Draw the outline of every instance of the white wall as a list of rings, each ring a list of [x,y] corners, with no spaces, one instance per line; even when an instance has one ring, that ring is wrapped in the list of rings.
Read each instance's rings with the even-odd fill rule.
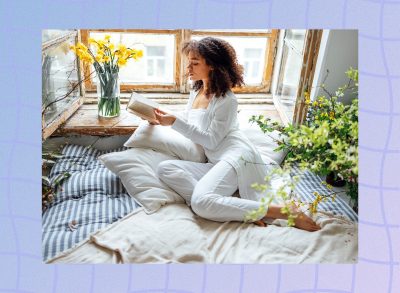
[[[322,89],[316,87],[322,84],[326,75],[327,69],[330,71],[324,83],[330,93],[334,94],[338,87],[342,86],[348,82],[348,78],[344,73],[351,67],[358,69],[358,30],[324,30],[321,41],[320,49],[313,82],[313,88],[311,92],[311,98],[313,99],[319,95],[325,95]],[[343,103],[349,103],[354,96],[347,94],[343,99]]]

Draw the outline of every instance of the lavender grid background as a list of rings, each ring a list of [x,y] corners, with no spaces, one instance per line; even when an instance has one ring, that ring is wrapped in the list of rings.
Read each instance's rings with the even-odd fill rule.
[[[400,258],[400,171],[400,30],[399,26],[400,0],[336,0],[332,1],[312,0],[187,0],[183,1],[153,0],[131,1],[58,0],[36,1],[0,0],[0,84],[2,88],[0,118],[0,292],[215,292],[400,292],[399,262]],[[41,62],[41,30],[47,28],[283,28],[316,28],[359,29],[360,109],[360,207],[359,265],[110,265],[43,265],[41,259],[41,206],[40,202],[41,148]]]

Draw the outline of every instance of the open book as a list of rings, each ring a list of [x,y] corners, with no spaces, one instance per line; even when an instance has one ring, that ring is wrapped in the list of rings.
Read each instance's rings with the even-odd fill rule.
[[[151,122],[157,122],[156,117],[154,113],[154,109],[160,109],[161,105],[135,92],[132,92],[132,94],[126,110],[131,113],[136,115],[143,119],[147,120]]]

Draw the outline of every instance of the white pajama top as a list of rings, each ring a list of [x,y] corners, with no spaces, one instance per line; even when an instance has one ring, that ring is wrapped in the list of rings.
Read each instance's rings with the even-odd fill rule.
[[[270,167],[264,164],[259,153],[253,145],[242,133],[239,129],[239,124],[237,118],[237,113],[238,103],[234,94],[229,90],[224,97],[213,97],[206,110],[196,109],[192,109],[192,105],[195,98],[198,93],[192,91],[184,113],[176,119],[172,126],[172,128],[199,145],[203,146],[208,161],[214,164],[221,160],[228,162],[236,170],[238,177],[238,184],[240,196],[247,199],[259,201],[266,194],[255,190],[250,186],[254,183],[264,183],[264,178],[267,172]],[[202,111],[201,115],[192,111]],[[191,123],[194,119],[196,123]]]

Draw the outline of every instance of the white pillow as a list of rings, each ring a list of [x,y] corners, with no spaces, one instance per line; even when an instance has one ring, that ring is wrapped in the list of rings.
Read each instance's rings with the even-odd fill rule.
[[[204,150],[200,145],[196,144],[176,131],[169,127],[158,125],[150,125],[147,121],[143,121],[130,138],[125,142],[124,146],[128,147],[143,148],[150,148],[178,158],[184,160],[202,163],[206,161]]]
[[[149,149],[134,148],[125,151],[109,153],[99,156],[99,160],[111,171],[119,177],[127,191],[144,209],[148,213],[152,213],[156,211],[162,206],[168,203],[185,203],[184,199],[159,179],[156,172],[158,164],[164,160],[177,159],[168,155]]]
[[[274,150],[279,146],[273,139],[283,139],[280,136],[280,132],[276,131],[265,133],[257,127],[252,127],[241,129],[244,135],[253,143],[260,153],[263,159],[267,163],[272,162],[281,165],[288,151],[282,151],[275,152]]]

